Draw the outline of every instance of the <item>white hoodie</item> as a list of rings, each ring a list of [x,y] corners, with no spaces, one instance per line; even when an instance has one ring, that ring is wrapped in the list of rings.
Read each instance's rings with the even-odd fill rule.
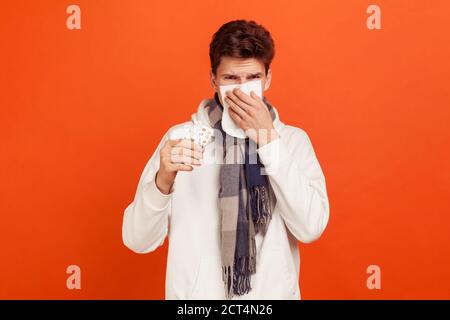
[[[218,206],[219,176],[220,165],[207,160],[215,156],[213,143],[208,144],[204,151],[204,164],[190,172],[179,171],[170,194],[166,195],[160,192],[155,183],[155,175],[159,168],[159,151],[174,130],[188,124],[196,123],[210,126],[207,113],[204,108],[209,99],[205,99],[200,103],[197,113],[192,115],[192,120],[172,127],[165,135],[143,170],[133,202],[125,209],[122,234],[124,244],[133,251],[142,254],[152,252],[164,243],[167,235],[169,240],[166,277],[165,299],[225,299],[225,290],[222,275],[220,247],[220,223]],[[261,147],[257,151],[268,175],[272,191],[276,198],[276,204],[265,236],[258,233],[255,237],[257,250],[256,273],[251,276],[251,289],[248,294],[241,296],[234,295],[233,299],[300,299],[299,277],[300,267],[300,259],[297,241],[309,243],[319,238],[326,227],[329,217],[329,206],[324,176],[308,135],[301,129],[283,124],[279,119],[278,111],[274,108],[276,116],[274,126],[281,137]]]

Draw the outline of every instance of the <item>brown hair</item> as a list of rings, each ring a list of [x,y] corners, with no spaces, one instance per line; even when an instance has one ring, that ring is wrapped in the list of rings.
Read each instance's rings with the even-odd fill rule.
[[[219,29],[213,36],[210,46],[209,54],[211,63],[211,67],[213,74],[215,74],[223,56],[239,58],[255,58],[265,64],[266,76],[275,53],[274,42],[269,32],[262,26],[253,21],[241,20],[234,20],[222,25]]]

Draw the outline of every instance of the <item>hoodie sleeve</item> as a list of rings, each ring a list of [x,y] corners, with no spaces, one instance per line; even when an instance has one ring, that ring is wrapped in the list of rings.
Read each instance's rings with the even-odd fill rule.
[[[127,207],[124,212],[122,230],[122,236],[125,246],[137,253],[145,254],[153,251],[164,243],[164,240],[168,232],[168,227],[172,196],[174,189],[174,185],[169,194],[163,194],[156,185],[155,180],[156,173],[159,169],[160,159],[160,150],[168,139],[168,133],[166,133],[148,162],[147,163],[141,175],[137,188],[134,199]]]
[[[257,151],[261,161],[263,163],[277,201],[276,205],[280,208],[280,214],[291,233],[300,241],[304,243],[310,243],[319,238],[325,229],[329,218],[329,205],[324,176],[307,133],[299,128],[289,127],[294,130],[287,130],[277,139],[261,147]]]

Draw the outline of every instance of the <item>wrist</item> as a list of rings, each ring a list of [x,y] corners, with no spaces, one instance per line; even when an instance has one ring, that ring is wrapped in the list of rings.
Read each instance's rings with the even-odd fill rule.
[[[258,134],[258,147],[261,147],[279,138],[280,137],[277,131],[273,127],[269,129],[264,129],[264,135]]]
[[[159,170],[156,174],[156,176],[155,181],[156,185],[161,192],[165,194],[169,194],[174,181],[173,180],[173,179],[168,178],[166,174],[165,174]]]

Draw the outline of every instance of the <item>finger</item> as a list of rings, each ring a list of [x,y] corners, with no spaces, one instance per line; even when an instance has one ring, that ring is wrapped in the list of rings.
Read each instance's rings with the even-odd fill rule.
[[[236,104],[237,104],[243,108],[244,110],[249,107],[245,102],[241,101],[238,96],[234,93],[234,89],[233,91],[227,91],[225,97],[225,99],[229,98],[228,99],[227,101],[231,101],[230,100]]]
[[[173,146],[177,144],[184,139],[179,138],[181,139],[172,139],[168,140],[167,144],[170,146]]]
[[[172,155],[171,157],[171,161],[173,164],[178,163],[188,164],[193,165],[201,165],[201,164],[200,160],[184,155]]]
[[[227,101],[230,107],[240,118],[245,119],[248,115],[246,111],[242,108],[233,102],[231,101]]]
[[[182,139],[182,140],[175,144],[174,146],[187,148],[198,152],[203,152],[203,148],[194,141],[195,140],[189,139]]]
[[[253,107],[256,106],[257,102],[250,94],[250,96],[246,94],[241,90],[239,88],[235,88],[233,91],[233,92],[238,99],[244,103],[249,107]],[[252,90],[251,92],[253,92]]]
[[[253,91],[251,91],[250,94],[250,96],[258,102],[256,106],[265,106],[265,104],[263,100]]]
[[[197,151],[184,147],[183,147],[176,146],[171,149],[171,154],[174,155],[184,155],[192,157],[198,159],[202,159],[203,157],[203,153],[198,151]]]
[[[193,169],[193,167],[192,166],[180,163],[176,163],[178,164],[172,164],[171,166],[173,170],[178,171],[192,171]]]
[[[236,124],[239,127],[241,127],[243,120],[234,110],[230,108],[229,113],[229,114],[232,119]]]
[[[242,101],[237,97],[233,91],[227,91],[225,99],[229,104],[232,102],[240,107],[245,111],[248,111],[246,110],[251,107],[246,104],[246,103]]]

